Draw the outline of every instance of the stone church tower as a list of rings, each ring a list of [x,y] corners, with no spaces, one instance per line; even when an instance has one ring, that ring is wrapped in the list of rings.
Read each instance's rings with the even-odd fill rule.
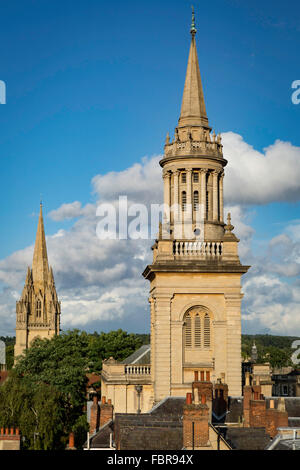
[[[223,213],[223,189],[224,169],[227,163],[223,156],[221,136],[212,131],[207,116],[197,54],[195,37],[196,33],[193,14],[191,43],[180,115],[173,140],[167,135],[163,157],[160,163],[163,170],[164,190],[164,214],[158,237],[153,246],[153,262],[143,271],[143,276],[150,281],[151,337],[151,347],[144,346],[121,363],[111,358],[103,362],[101,377],[101,392],[103,400],[110,399],[117,413],[145,413],[160,401],[170,396],[185,397],[191,390],[193,381],[222,382],[227,384],[229,396],[242,396],[241,343],[241,277],[250,268],[241,264],[238,253],[238,239],[234,236],[229,213],[225,224]]]
[[[164,191],[164,218],[159,232],[159,236],[153,247],[153,263],[146,268],[143,274],[150,282],[151,328],[151,374],[155,403],[168,396],[185,396],[190,389],[195,376],[215,382],[219,379],[227,382],[230,396],[241,396],[241,277],[250,267],[241,265],[238,254],[238,240],[234,234],[229,215],[225,225],[223,215],[223,188],[224,168],[228,162],[223,157],[221,136],[212,133],[207,116],[196,48],[194,14],[191,29],[191,42],[180,116],[173,140],[167,135],[163,159],[159,162],[163,169]]]
[[[52,268],[49,269],[46,243],[42,211],[42,205],[40,205],[40,212],[33,258],[32,270],[28,267],[25,283],[21,297],[16,306],[16,331],[15,358],[23,353],[29,346],[32,340],[36,337],[45,338],[50,338],[60,333],[60,303],[57,297]]]

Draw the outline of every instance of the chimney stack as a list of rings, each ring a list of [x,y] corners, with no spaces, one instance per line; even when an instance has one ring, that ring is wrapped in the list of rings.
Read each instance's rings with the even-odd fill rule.
[[[93,402],[90,411],[90,431],[89,429],[90,434],[93,434],[98,431],[99,427],[100,414],[100,410],[98,402],[98,397],[96,393],[94,396],[93,394]]]

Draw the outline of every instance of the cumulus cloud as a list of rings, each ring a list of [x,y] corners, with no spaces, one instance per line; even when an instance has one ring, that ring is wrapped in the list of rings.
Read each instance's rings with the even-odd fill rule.
[[[243,140],[242,136],[232,132],[222,134],[224,149],[224,156],[228,161],[227,167],[225,168],[226,176],[224,180],[224,190],[227,203],[248,204],[264,204],[272,202],[285,201],[290,202],[300,200],[300,147],[293,146],[291,143],[278,140],[273,144],[264,149],[263,153],[256,150],[250,145]]]
[[[116,205],[120,195],[126,195],[129,203],[142,203],[149,207],[149,203],[163,203],[163,185],[159,163],[161,156],[155,156],[141,161],[122,171],[96,175],[92,181],[92,190],[96,203],[83,206],[79,201],[64,204],[47,215],[57,222],[74,219],[71,229],[66,230],[61,228],[53,235],[47,237],[49,261],[53,267],[58,294],[62,302],[62,328],[78,327],[90,330],[112,329],[121,327],[130,331],[149,331],[148,286],[141,273],[152,260],[151,240],[99,240],[96,235],[98,219],[96,215],[97,206],[101,202],[109,202]],[[223,135],[224,153],[229,160],[225,180],[225,212],[231,212],[235,234],[240,238],[239,251],[243,263],[252,265],[251,270],[244,277],[243,325],[248,332],[267,331],[274,334],[280,333],[300,334],[299,321],[300,286],[298,282],[300,259],[300,221],[291,221],[282,233],[269,241],[263,256],[256,256],[252,249],[253,230],[252,222],[255,217],[255,209],[251,205],[281,200],[288,201],[300,197],[299,176],[300,149],[286,143],[277,141],[262,153],[256,151],[237,134],[228,133]],[[15,302],[18,298],[24,283],[27,266],[32,264],[33,245],[16,252],[0,261],[0,316],[3,334],[12,334],[15,326]],[[47,216],[44,223],[47,230]]]
[[[49,212],[48,216],[55,221],[62,221],[77,218],[81,216],[87,215],[94,215],[95,213],[94,206],[91,204],[87,204],[84,208],[79,201],[73,201],[75,202],[62,204],[58,209]]]

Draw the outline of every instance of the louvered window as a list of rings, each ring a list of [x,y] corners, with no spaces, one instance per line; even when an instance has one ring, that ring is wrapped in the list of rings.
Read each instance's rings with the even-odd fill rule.
[[[190,315],[187,315],[185,321],[185,346],[187,347],[191,347],[192,345],[192,324]]]
[[[182,211],[186,211],[186,193],[184,190],[182,193]]]
[[[204,347],[209,348],[210,346],[210,318],[208,314],[206,313],[204,317]]]
[[[194,345],[196,348],[200,348],[201,346],[201,320],[199,315],[197,314],[194,319]]]
[[[193,181],[194,183],[198,183],[199,181],[199,174],[200,173],[197,172],[193,173]]]
[[[182,173],[181,176],[181,181],[182,183],[186,183],[186,173]]]
[[[198,211],[199,209],[199,193],[198,191],[194,191],[193,200],[194,211]]]

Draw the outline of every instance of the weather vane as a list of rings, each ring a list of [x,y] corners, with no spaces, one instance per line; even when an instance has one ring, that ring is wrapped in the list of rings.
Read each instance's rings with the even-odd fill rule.
[[[190,31],[193,36],[195,35],[197,31],[195,27],[195,16],[194,7],[192,4],[192,18],[191,29]]]

